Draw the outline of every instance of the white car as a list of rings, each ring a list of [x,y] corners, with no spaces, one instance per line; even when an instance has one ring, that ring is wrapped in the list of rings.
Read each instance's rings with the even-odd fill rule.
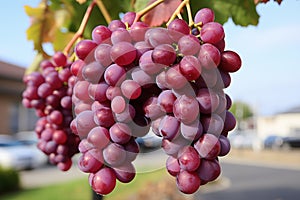
[[[47,163],[47,159],[46,155],[43,155],[43,153],[39,151],[35,145],[27,145],[16,139],[15,138],[1,135],[0,138],[0,166],[7,168],[12,168],[16,170],[18,170],[33,169],[41,166]]]

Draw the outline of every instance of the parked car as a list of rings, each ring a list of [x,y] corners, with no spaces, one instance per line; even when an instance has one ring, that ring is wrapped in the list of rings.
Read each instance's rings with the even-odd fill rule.
[[[284,137],[276,135],[271,135],[267,137],[266,137],[264,141],[264,147],[268,149],[279,149],[279,148],[283,149],[300,148],[300,137],[294,136],[288,136]]]
[[[36,146],[34,143],[29,144],[25,144],[21,141],[20,141],[15,138],[1,135],[0,140],[0,166],[4,167],[11,168],[18,170],[33,169],[41,166],[47,163],[47,156],[42,153]]]
[[[139,145],[142,150],[151,150],[160,148],[162,144],[162,138],[158,136],[150,129],[149,133],[143,137],[138,137],[136,140],[136,141]]]
[[[262,147],[261,141],[257,136],[256,132],[252,130],[237,130],[228,134],[228,138],[230,141],[230,143],[233,148],[242,149],[247,149],[260,150]]]

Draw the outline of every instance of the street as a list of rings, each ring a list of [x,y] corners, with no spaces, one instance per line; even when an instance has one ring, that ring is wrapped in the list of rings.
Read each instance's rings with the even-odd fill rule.
[[[254,200],[252,199],[261,200],[294,200],[299,199],[300,195],[300,170],[292,169],[276,168],[276,165],[274,168],[265,166],[259,166],[243,164],[221,162],[222,172],[222,176],[229,180],[229,184],[228,182],[224,189],[219,188],[217,191],[213,191],[205,193],[201,192],[201,189],[195,196],[196,200],[239,200]]]

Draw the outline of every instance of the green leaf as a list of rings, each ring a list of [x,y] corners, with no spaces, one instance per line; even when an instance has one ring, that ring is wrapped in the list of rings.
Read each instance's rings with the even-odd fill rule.
[[[26,69],[25,74],[29,74],[36,71],[39,71],[41,61],[45,59],[44,58],[42,54],[40,53],[36,54],[36,55],[33,61],[30,66]]]
[[[53,47],[55,52],[60,51],[62,51],[66,46],[70,40],[71,40],[75,33],[71,32],[63,32],[59,30],[58,29],[55,35],[55,40],[54,38],[52,45],[53,43]]]
[[[256,6],[253,0],[216,0],[212,1],[208,0],[191,0],[191,6],[194,14],[200,9],[206,7],[211,8],[215,13],[215,20],[220,23],[223,24],[228,21],[229,18],[232,18],[233,22],[237,25],[245,26],[252,25],[256,25],[258,24],[259,16],[256,10]]]
[[[139,11],[144,9],[148,4],[150,0],[136,0],[134,6],[134,10],[135,12],[139,12]]]

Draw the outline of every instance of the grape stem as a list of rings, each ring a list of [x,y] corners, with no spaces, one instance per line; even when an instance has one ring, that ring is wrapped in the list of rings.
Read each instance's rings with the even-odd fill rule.
[[[192,13],[191,8],[189,0],[186,4],[187,13],[188,15],[189,25],[191,28],[194,24]]]
[[[189,3],[189,0],[183,0],[181,3],[174,12],[167,23],[166,24],[167,27],[171,22],[172,21],[175,19],[178,14],[180,14],[180,13],[184,6],[186,6],[187,3]]]
[[[102,0],[93,0],[95,1],[97,5],[104,17],[108,25],[112,20],[111,17],[105,6],[106,5],[104,5]]]
[[[141,17],[157,6],[165,1],[163,0],[158,0],[154,2],[142,10],[137,13],[136,12],[136,17],[134,21],[135,22],[139,21]]]
[[[93,9],[96,4],[95,0],[94,2],[93,0],[90,5],[88,7],[83,18],[79,28],[76,33],[75,33],[73,37],[66,46],[63,51],[64,54],[67,55],[74,44],[83,34],[89,18],[90,18],[91,13]]]

